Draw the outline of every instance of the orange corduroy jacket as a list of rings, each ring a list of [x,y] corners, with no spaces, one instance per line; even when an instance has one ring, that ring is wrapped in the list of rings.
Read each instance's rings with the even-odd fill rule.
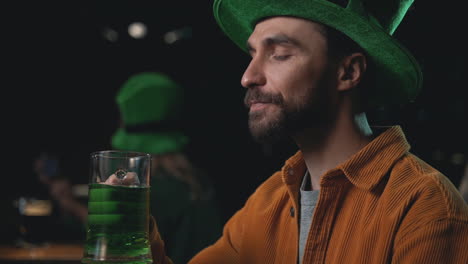
[[[327,172],[321,179],[321,191],[315,210],[305,250],[303,263],[349,263],[370,264],[383,263],[440,264],[445,263],[468,264],[468,207],[455,187],[445,176],[409,152],[409,146],[400,127],[396,126],[389,128],[351,158],[334,169]],[[254,192],[243,207],[226,223],[222,237],[214,244],[201,251],[188,263],[193,264],[227,264],[231,263],[254,264],[296,264],[298,259],[298,198],[300,183],[306,169],[300,150],[284,164],[283,169],[270,177]],[[173,263],[165,256],[163,242],[159,236],[155,223],[152,221],[151,233],[153,258],[157,264]]]

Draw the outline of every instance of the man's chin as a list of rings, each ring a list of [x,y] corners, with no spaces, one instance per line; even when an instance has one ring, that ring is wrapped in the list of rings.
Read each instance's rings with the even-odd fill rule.
[[[258,111],[249,114],[249,128],[253,139],[257,142],[263,144],[274,144],[279,141],[283,140],[287,135],[284,124],[285,117],[282,111],[274,111],[273,112],[274,108],[270,108],[270,111]]]
[[[259,126],[259,124],[251,124],[249,123],[250,132],[253,139],[257,142],[261,144],[266,145],[275,144],[283,140],[287,136],[284,130],[279,127],[274,125],[272,126]]]

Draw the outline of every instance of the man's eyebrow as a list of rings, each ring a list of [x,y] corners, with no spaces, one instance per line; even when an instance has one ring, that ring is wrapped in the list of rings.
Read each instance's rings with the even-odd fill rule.
[[[262,42],[263,44],[268,46],[275,45],[287,44],[295,46],[299,46],[299,44],[296,40],[289,37],[283,34],[278,34],[265,38]]]
[[[262,44],[266,46],[280,45],[284,45],[284,44],[293,46],[300,47],[300,46],[299,42],[283,34],[278,34],[266,38],[262,40]],[[255,51],[251,44],[247,41],[246,46],[248,51],[250,52]]]

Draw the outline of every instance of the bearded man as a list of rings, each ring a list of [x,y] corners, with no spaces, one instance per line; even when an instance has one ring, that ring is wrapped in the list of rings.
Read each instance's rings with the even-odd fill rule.
[[[217,242],[198,253],[189,263],[334,263],[468,263],[468,207],[448,178],[410,152],[410,147],[400,126],[373,128],[367,121],[366,112],[373,107],[406,103],[414,99],[422,87],[422,73],[414,57],[392,36],[413,1],[409,0],[329,0],[290,1],[286,0],[214,0],[214,15],[223,32],[252,57],[240,83],[246,88],[245,104],[249,109],[249,127],[254,138],[263,143],[270,143],[287,137],[292,138],[299,148],[298,152],[286,161],[283,167],[258,187],[245,204],[225,225],[223,235]],[[156,263],[170,263],[165,253],[154,221],[152,227],[152,251]]]

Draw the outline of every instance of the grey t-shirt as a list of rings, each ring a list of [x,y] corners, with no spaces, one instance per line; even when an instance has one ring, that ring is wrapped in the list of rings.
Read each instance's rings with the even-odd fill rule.
[[[299,233],[299,264],[302,264],[303,254],[304,256],[304,250],[307,240],[310,227],[312,220],[313,214],[318,198],[319,194],[319,190],[313,190],[309,191],[310,188],[305,188],[310,185],[310,177],[307,171],[305,175],[304,175],[300,189],[300,210]]]

